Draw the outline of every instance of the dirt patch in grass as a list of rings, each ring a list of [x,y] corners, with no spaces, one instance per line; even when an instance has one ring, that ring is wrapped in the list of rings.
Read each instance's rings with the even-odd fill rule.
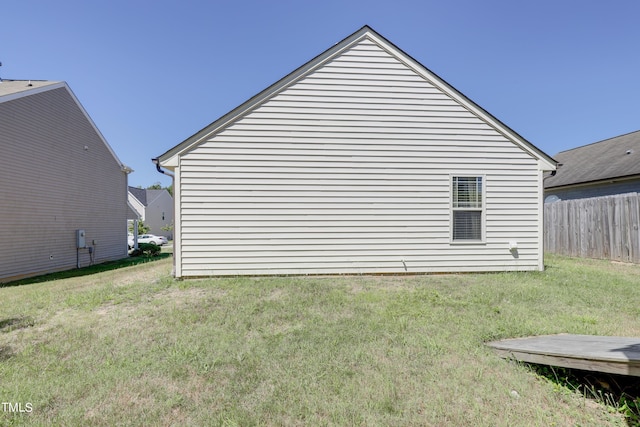
[[[267,301],[282,301],[286,293],[284,290],[280,288],[275,288],[277,289],[272,290],[269,295],[264,299]]]
[[[122,272],[114,272],[113,276],[113,284],[117,286],[125,286],[140,282],[149,283],[153,283],[160,279],[158,277],[169,275],[172,267],[170,259],[169,262],[159,261],[151,262],[123,269],[124,274],[119,274]]]

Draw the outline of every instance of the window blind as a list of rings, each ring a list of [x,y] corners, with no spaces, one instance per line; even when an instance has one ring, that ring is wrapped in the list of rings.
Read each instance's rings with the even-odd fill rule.
[[[482,223],[483,191],[483,182],[482,177],[452,177],[452,204],[453,212],[452,237],[454,241],[459,240],[482,240]]]

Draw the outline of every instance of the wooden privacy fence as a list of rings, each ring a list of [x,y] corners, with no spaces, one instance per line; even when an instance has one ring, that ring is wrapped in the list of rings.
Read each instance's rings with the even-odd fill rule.
[[[561,201],[544,205],[544,238],[545,250],[554,253],[576,257],[608,259],[625,262],[640,263],[640,232],[639,228],[640,214],[640,197],[638,193],[629,193],[620,195]]]

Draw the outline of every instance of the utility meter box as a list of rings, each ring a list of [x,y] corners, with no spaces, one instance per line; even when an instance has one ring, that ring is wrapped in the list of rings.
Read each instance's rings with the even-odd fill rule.
[[[79,230],[76,230],[76,236],[77,248],[85,248],[86,246],[86,241],[85,230],[81,229],[77,229]]]

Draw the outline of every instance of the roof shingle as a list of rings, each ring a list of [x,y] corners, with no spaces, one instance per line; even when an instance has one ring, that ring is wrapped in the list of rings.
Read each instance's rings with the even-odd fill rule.
[[[145,189],[129,186],[128,189],[129,193],[131,193],[135,198],[139,200],[142,205],[147,206],[147,190]]]
[[[640,130],[631,133],[561,152],[553,157],[560,163],[556,175],[545,179],[545,188],[551,188],[583,183],[593,182],[636,175],[640,175]]]

